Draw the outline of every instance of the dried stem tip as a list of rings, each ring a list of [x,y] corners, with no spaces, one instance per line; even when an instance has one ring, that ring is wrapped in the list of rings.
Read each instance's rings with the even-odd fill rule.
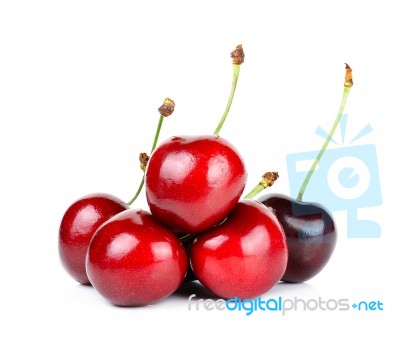
[[[242,45],[237,45],[236,49],[230,53],[232,54],[230,55],[233,61],[233,64],[240,65],[244,62],[245,55],[243,50]]]
[[[175,106],[175,102],[171,99],[167,97],[164,101],[161,107],[158,108],[159,114],[165,117],[166,117],[170,116],[174,111]]]
[[[146,153],[140,153],[139,156],[140,167],[142,171],[145,171],[147,164],[149,160],[149,155]]]
[[[353,85],[352,73],[352,69],[350,67],[346,62],[345,64],[346,68],[345,81],[344,86],[347,87],[352,87]]]
[[[279,176],[278,172],[268,172],[263,175],[262,179],[259,184],[265,188],[270,187],[274,184],[274,183],[279,177]]]

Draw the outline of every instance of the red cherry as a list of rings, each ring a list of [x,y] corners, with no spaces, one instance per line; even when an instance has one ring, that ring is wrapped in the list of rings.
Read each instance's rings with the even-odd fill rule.
[[[93,235],[100,225],[115,215],[129,208],[129,206],[116,197],[109,194],[100,193],[98,194],[91,194],[81,198],[72,204],[65,213],[61,222],[59,232],[59,252],[62,263],[67,272],[77,281],[83,284],[88,284],[90,283],[86,273],[85,264],[86,255],[89,243]]]
[[[193,243],[190,250],[191,266],[196,276],[204,286],[218,296],[225,298],[237,297],[241,299],[256,297],[266,292],[281,279],[286,267],[288,254],[286,241],[283,230],[274,215],[264,205],[252,200],[242,200],[236,206],[232,212],[222,224],[201,234]]]
[[[237,150],[227,140],[215,135],[205,136],[188,136],[172,137],[160,145],[153,153],[146,168],[146,194],[150,210],[155,217],[166,225],[181,232],[195,234],[205,230],[221,222],[236,205],[244,189],[247,177],[245,166],[243,161]]]
[[[168,296],[174,292],[182,282],[187,271],[188,263],[186,252],[179,240],[173,233],[161,225],[147,211],[131,209],[123,212],[110,219],[96,232],[91,241],[87,255],[86,266],[89,279],[98,292],[113,304],[123,306],[139,306],[151,304]]]

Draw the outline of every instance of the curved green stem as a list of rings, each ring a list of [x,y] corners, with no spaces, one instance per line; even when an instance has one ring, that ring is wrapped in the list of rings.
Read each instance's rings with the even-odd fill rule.
[[[304,180],[297,197],[297,201],[302,201],[303,195],[308,184],[318,164],[329,144],[338,125],[342,116],[347,100],[349,94],[351,89],[349,86],[345,86],[343,94],[342,99],[338,113],[331,129],[322,147],[313,163]]]
[[[157,145],[158,140],[161,129],[163,123],[164,117],[165,116],[161,115],[160,116],[157,128],[151,149],[151,154],[154,151]]]
[[[193,240],[196,236],[197,235],[192,234],[189,234],[185,235],[179,238],[179,239],[181,242],[182,243]]]
[[[263,190],[267,188],[267,187],[271,187],[279,177],[279,176],[278,172],[266,172],[262,177],[261,181],[246,195],[245,195],[244,199],[251,199]]]
[[[126,204],[130,205],[134,204],[133,203],[137,198],[141,192],[142,189],[144,184],[144,175],[143,175],[139,186],[133,198]]]
[[[164,116],[162,115],[160,115],[156,131],[151,149],[151,153],[154,151],[157,145],[158,140],[163,122],[164,118]],[[143,175],[139,186],[134,196],[128,203],[128,205],[132,205],[139,195],[144,185],[144,180],[145,176]]]
[[[233,64],[233,77],[231,89],[227,104],[224,112],[217,127],[214,132],[215,135],[219,135],[219,133],[228,115],[234,96],[240,71],[240,65],[238,64]]]
[[[266,188],[263,185],[259,184],[255,186],[248,194],[244,196],[244,199],[251,199],[257,195],[258,194]]]

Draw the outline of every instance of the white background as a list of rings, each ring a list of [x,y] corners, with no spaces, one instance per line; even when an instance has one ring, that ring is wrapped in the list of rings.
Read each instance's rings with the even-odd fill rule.
[[[310,340],[374,340],[384,332],[399,337],[398,250],[399,238],[398,215],[398,176],[400,166],[397,120],[399,113],[400,45],[398,40],[400,7],[398,1],[314,1],[310,0],[272,1],[207,1],[0,0],[0,335],[0,340],[147,340],[155,336],[165,339],[287,339],[291,337]],[[243,312],[188,312],[186,296],[201,292],[191,287],[151,307],[124,309],[111,306],[91,288],[76,284],[60,266],[57,247],[58,227],[64,211],[75,199],[92,192],[107,192],[129,201],[141,177],[137,161],[138,152],[149,150],[158,117],[157,109],[167,95],[176,101],[176,113],[165,121],[161,139],[177,134],[199,134],[212,133],[225,106],[231,82],[231,61],[228,53],[239,43],[243,43],[246,55],[231,113],[220,134],[233,142],[243,155],[249,172],[248,190],[255,185],[265,170],[279,170],[281,177],[272,190],[289,194],[285,159],[287,154],[318,149],[323,140],[313,133],[318,124],[329,130],[341,99],[345,61],[354,69],[354,85],[346,109],[349,119],[348,134],[353,136],[369,122],[375,130],[359,143],[373,143],[377,147],[383,205],[362,211],[362,216],[380,223],[383,232],[380,239],[347,239],[344,211],[337,213],[340,237],[333,259],[319,276],[302,285],[278,285],[264,297],[376,300],[384,301],[384,310],[360,312],[299,311],[286,314],[257,312],[247,318]],[[143,194],[136,204],[147,209]]]

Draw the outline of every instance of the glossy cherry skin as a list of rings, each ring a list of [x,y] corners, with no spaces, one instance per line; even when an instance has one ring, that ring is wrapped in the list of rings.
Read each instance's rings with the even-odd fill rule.
[[[85,264],[86,255],[89,243],[93,235],[100,225],[115,215],[129,208],[129,206],[116,197],[109,194],[99,193],[88,195],[79,199],[70,206],[65,213],[62,219],[59,230],[59,253],[62,264],[68,273],[77,281],[83,284],[88,284],[90,283],[86,273]]]
[[[157,222],[150,213],[139,209],[123,211],[102,225],[92,238],[87,254],[86,265],[88,276],[92,284],[100,294],[112,303],[121,306],[141,306],[154,303],[172,294],[181,284],[185,276],[188,265],[188,260],[186,252],[179,240],[172,232]]]
[[[284,230],[287,239],[289,255],[288,265],[282,280],[287,282],[300,283],[309,280],[320,272],[328,262],[335,248],[337,237],[337,232],[333,218],[323,206],[316,203],[307,203],[297,201],[287,196],[279,194],[267,194],[257,199],[274,213]]]
[[[245,166],[240,155],[233,145],[221,137],[214,135],[206,136],[188,136],[172,137],[161,144],[153,153],[146,168],[146,194],[150,210],[155,217],[166,225],[180,232],[196,234],[205,230],[221,222],[236,205],[244,189],[247,177]]]
[[[237,297],[241,299],[252,298],[263,294],[273,287],[280,279],[286,269],[288,254],[285,235],[275,216],[264,206],[253,200],[241,200],[222,224],[203,233],[196,238],[190,249],[190,256],[191,266],[197,278],[210,291],[223,298],[232,298]]]

